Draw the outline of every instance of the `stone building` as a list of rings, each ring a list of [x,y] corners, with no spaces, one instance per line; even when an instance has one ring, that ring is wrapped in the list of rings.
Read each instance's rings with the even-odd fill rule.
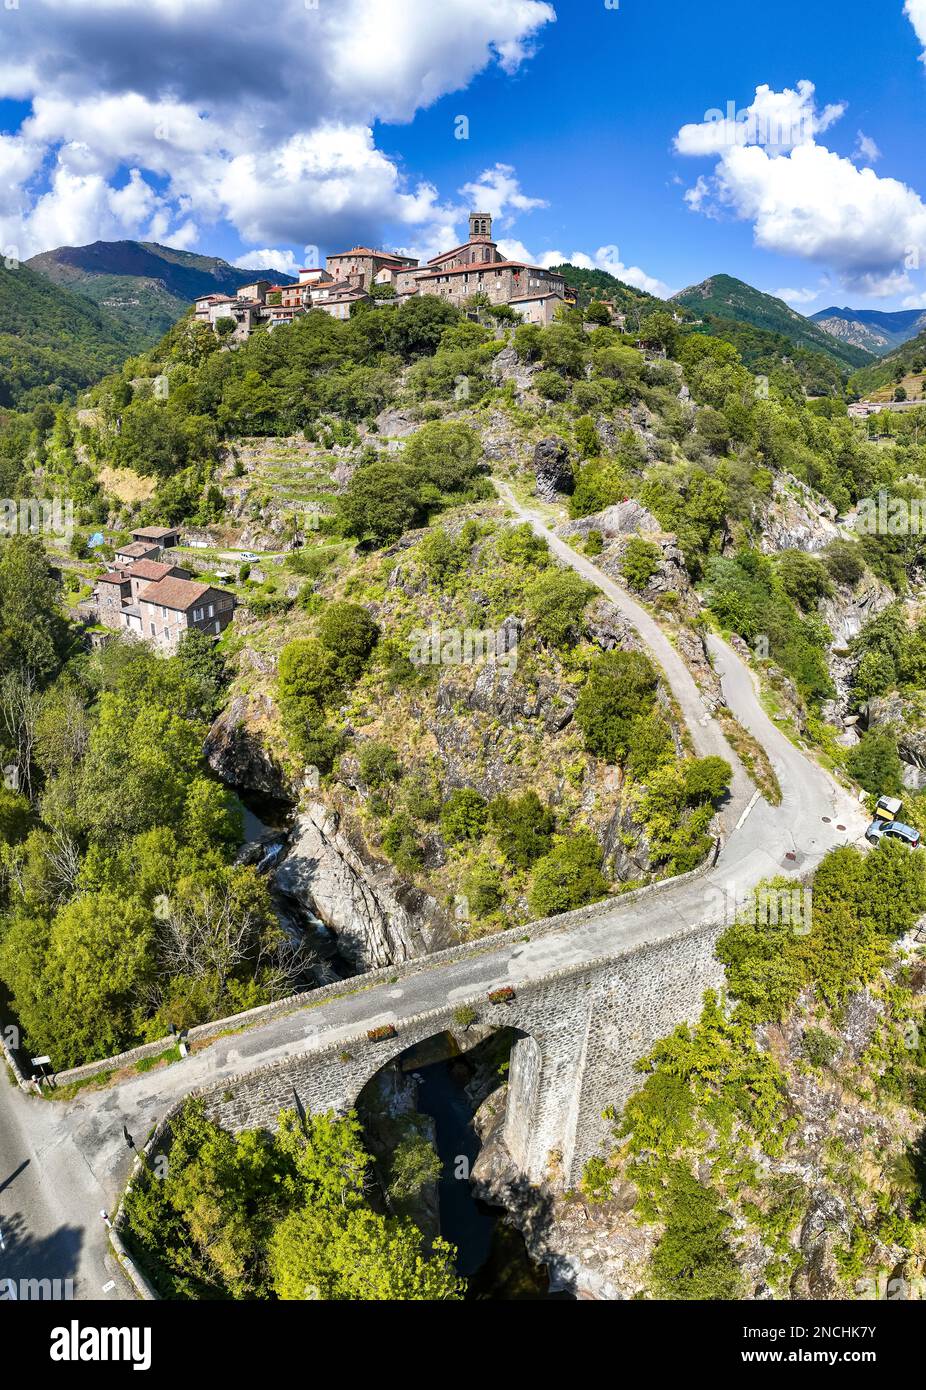
[[[328,256],[326,262],[328,272],[334,281],[348,281],[353,288],[369,291],[378,272],[387,267],[398,269],[415,267],[419,264],[415,258],[365,247],[355,247],[348,251]]]
[[[140,590],[137,604],[126,610],[126,615],[135,618],[134,607],[138,609],[139,626],[132,622],[126,624],[127,628],[161,649],[170,650],[175,646],[184,632],[194,627],[210,635],[218,636],[230,623],[234,615],[235,599],[232,593],[208,585],[174,577],[167,577]]]
[[[523,262],[504,259],[492,237],[492,217],[485,213],[472,213],[469,220],[470,234],[467,242],[432,259],[422,268],[400,270],[392,279],[399,299],[416,294],[433,294],[461,308],[474,294],[484,294],[491,304],[512,304],[516,309],[518,302],[535,301],[548,294],[556,300],[556,304],[532,309],[532,321],[550,322],[556,307],[566,300],[566,284],[563,276]]]
[[[130,610],[137,602],[142,590],[167,578],[189,580],[190,571],[172,563],[143,559],[129,566],[110,570],[97,581],[94,592],[98,620],[100,624],[112,630],[132,630],[132,625],[126,620]],[[139,631],[136,623],[133,630]]]

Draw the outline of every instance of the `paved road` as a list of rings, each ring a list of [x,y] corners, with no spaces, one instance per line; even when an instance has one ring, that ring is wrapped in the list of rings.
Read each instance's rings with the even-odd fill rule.
[[[104,1191],[74,1133],[56,1104],[24,1094],[2,1076],[0,1080],[0,1298],[9,1293],[8,1279],[15,1282],[17,1297],[29,1297],[31,1290],[20,1281],[43,1280],[62,1281],[50,1291],[56,1297],[88,1300],[128,1298],[131,1293],[111,1250],[100,1211],[108,1206],[113,1190]]]
[[[794,747],[762,710],[752,672],[726,643],[712,636],[709,644],[729,708],[767,750],[782,786],[783,804],[775,809],[757,797],[717,725],[708,716],[690,672],[653,618],[615,583],[557,538],[501,484],[502,495],[550,544],[556,554],[594,584],[629,618],[662,668],[688,722],[697,753],[724,755],[735,768],[725,842],[716,866],[709,873],[653,895],[645,904],[616,900],[594,918],[527,942],[484,943],[480,953],[447,963],[434,956],[398,972],[398,980],[330,999],[323,1005],[281,1016],[246,1032],[218,1039],[171,1068],[139,1074],[115,1089],[84,1093],[67,1105],[33,1099],[0,1084],[0,1159],[11,1182],[0,1194],[0,1223],[18,1221],[16,1260],[30,1274],[34,1262],[59,1277],[76,1277],[78,1297],[94,1298],[113,1275],[98,1211],[115,1203],[129,1166],[122,1124],[141,1142],[166,1107],[192,1090],[288,1057],[347,1041],[382,1022],[398,1024],[439,1004],[483,998],[488,988],[507,982],[513,985],[675,933],[728,915],[730,900],[774,874],[806,874],[832,846],[860,839],[866,822],[854,800],[815,763]],[[118,1281],[111,1297],[126,1296],[124,1284]]]

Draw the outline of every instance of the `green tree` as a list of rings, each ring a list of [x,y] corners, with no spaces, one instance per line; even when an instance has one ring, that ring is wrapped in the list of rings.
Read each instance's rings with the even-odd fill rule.
[[[379,638],[379,628],[366,609],[360,605],[344,601],[338,601],[327,605],[323,612],[319,626],[319,639],[334,656],[338,678],[345,685],[352,684],[359,678]]]
[[[570,569],[558,568],[543,572],[529,584],[526,591],[527,611],[533,630],[541,642],[553,648],[563,648],[574,645],[582,635],[582,617],[586,606],[595,592],[592,586]]]
[[[488,805],[484,797],[471,788],[465,787],[452,790],[442,805],[439,818],[441,832],[447,842],[452,844],[480,840],[485,833],[488,822]]]
[[[743,1282],[729,1239],[733,1221],[720,1205],[717,1195],[711,1188],[700,1182],[681,1164],[673,1164],[668,1200],[665,1205],[665,1228],[654,1250],[650,1266],[651,1283],[654,1295],[661,1299],[706,1301],[735,1300],[743,1296]]]
[[[867,731],[859,743],[849,751],[846,761],[847,771],[866,791],[874,795],[895,795],[903,791],[902,768],[895,735],[888,729]]]
[[[656,544],[638,537],[631,537],[628,541],[621,560],[621,571],[628,585],[638,592],[644,591],[658,570],[662,559],[662,549]]]
[[[548,854],[538,860],[535,866],[529,894],[529,903],[534,916],[541,918],[569,911],[606,897],[610,886],[601,871],[601,848],[589,832],[581,832],[571,837],[561,839]]]
[[[426,517],[427,510],[420,494],[418,473],[406,464],[392,461],[382,461],[363,465],[356,470],[346,488],[337,500],[337,513],[343,532],[375,547],[381,547],[397,539],[409,528],[421,524]]]
[[[551,810],[545,806],[535,791],[529,790],[517,797],[496,796],[489,805],[489,820],[501,850],[505,857],[514,867],[524,869],[549,852],[555,827],[555,818]]]
[[[656,673],[649,659],[642,653],[617,651],[600,656],[591,670],[577,703],[576,721],[583,734],[587,750],[610,763],[620,762],[626,755],[630,745],[634,720],[651,712],[654,706],[657,683]]]
[[[41,539],[23,534],[0,543],[0,671],[18,671],[43,684],[58,672],[66,647],[67,629],[59,610],[58,587],[51,574]]]

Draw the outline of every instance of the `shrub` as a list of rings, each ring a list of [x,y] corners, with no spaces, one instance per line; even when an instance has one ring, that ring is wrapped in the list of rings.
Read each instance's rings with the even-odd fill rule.
[[[587,831],[562,840],[536,864],[529,895],[530,907],[535,916],[541,918],[569,911],[599,900],[608,895],[609,885],[601,871],[601,850],[595,838]]]
[[[497,796],[489,805],[489,819],[501,850],[507,860],[517,868],[527,868],[536,860],[548,853],[551,847],[555,821],[553,814],[543,803],[535,791],[529,790],[518,797]]]
[[[548,369],[537,373],[534,379],[535,389],[545,398],[552,401],[563,401],[569,396],[570,390],[569,383],[557,371]]]
[[[831,1066],[841,1050],[841,1043],[838,1037],[819,1028],[809,1027],[805,1030],[801,1043],[801,1053],[812,1066],[820,1068],[827,1068]]]
[[[837,538],[829,544],[823,555],[823,561],[832,578],[838,583],[854,587],[864,574],[865,566],[857,543]]]
[[[398,539],[406,530],[422,523],[427,517],[427,508],[420,494],[419,480],[414,470],[403,463],[392,461],[378,461],[357,468],[344,492],[337,500],[336,513],[343,532],[359,541],[379,548]]]
[[[608,507],[621,501],[628,493],[626,480],[620,469],[611,462],[595,460],[585,463],[579,470],[573,492],[569,500],[570,517],[578,518],[598,513]]]
[[[731,1217],[722,1209],[716,1192],[700,1182],[680,1163],[674,1163],[664,1215],[665,1227],[653,1253],[650,1269],[653,1294],[658,1298],[669,1300],[734,1300],[742,1297],[742,1280],[728,1237],[732,1222]]]
[[[577,447],[584,458],[590,458],[597,457],[601,452],[601,442],[593,420],[590,415],[583,415],[575,422],[575,438]]]
[[[397,781],[401,775],[401,764],[398,755],[390,745],[382,741],[370,740],[362,745],[358,755],[358,760],[361,776],[370,788],[379,788]]]
[[[687,761],[683,767],[683,777],[686,796],[691,802],[715,801],[725,794],[730,784],[732,773],[731,765],[718,756],[709,756],[704,758]]]
[[[284,722],[293,725],[314,720],[341,689],[341,678],[336,658],[330,650],[316,639],[300,639],[287,644],[280,656],[278,674],[279,699]]]
[[[498,868],[487,861],[481,860],[472,867],[462,880],[462,890],[467,899],[471,913],[478,918],[486,917],[498,908],[503,901],[502,881]]]
[[[25,838],[29,831],[32,819],[31,808],[26,796],[0,786],[0,841],[11,845]]]
[[[382,838],[382,846],[384,851],[400,872],[410,875],[421,866],[423,853],[414,823],[408,814],[400,811],[393,815],[385,825]]]
[[[663,762],[674,750],[669,725],[659,714],[654,712],[632,718],[627,730],[626,741],[626,767],[636,778],[644,778]]]
[[[545,568],[550,562],[549,548],[545,540],[535,534],[529,523],[525,523],[516,527],[504,529],[498,536],[495,542],[495,548],[499,557],[510,564],[522,567],[532,566],[538,568]]]
[[[805,612],[815,608],[819,599],[832,594],[832,586],[826,566],[815,556],[803,551],[784,551],[777,559],[778,572],[786,592]]]
[[[582,634],[582,616],[586,605],[595,592],[592,586],[582,579],[571,569],[550,569],[533,580],[527,591],[527,611],[534,631],[543,644],[555,648],[564,648],[575,644]]]
[[[325,608],[319,627],[319,638],[335,659],[339,676],[345,683],[352,683],[358,679],[379,638],[379,629],[364,607],[348,602],[341,601],[332,603]]]
[[[661,548],[656,544],[638,537],[631,537],[624,551],[621,563],[622,574],[630,587],[638,592],[644,591],[653,577],[657,572],[662,558]]]
[[[627,754],[633,720],[653,709],[657,684],[656,672],[644,653],[616,651],[602,655],[593,666],[577,703],[576,720],[583,734],[587,750],[610,763],[620,762]]]
[[[612,1186],[614,1171],[603,1157],[595,1156],[586,1161],[579,1187],[585,1199],[593,1204],[602,1203],[609,1200],[612,1194]]]
[[[481,446],[478,434],[468,426],[458,422],[433,421],[425,425],[408,439],[402,455],[402,464],[410,468],[420,483],[428,484],[442,492],[460,491],[472,482],[477,475]]]
[[[488,820],[488,806],[486,800],[472,788],[459,788],[453,790],[445,800],[440,812],[440,826],[441,832],[447,842],[453,844],[469,841],[478,841],[484,835]]]
[[[903,790],[902,767],[895,736],[890,730],[868,731],[846,757],[846,766],[849,773],[867,792],[875,795],[898,794]]]
[[[604,548],[604,543],[603,536],[600,530],[592,529],[588,534],[585,542],[584,549],[585,554],[591,557],[594,557],[601,554]]]

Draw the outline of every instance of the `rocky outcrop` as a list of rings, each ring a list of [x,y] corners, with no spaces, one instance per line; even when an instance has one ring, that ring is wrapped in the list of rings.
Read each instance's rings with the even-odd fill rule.
[[[570,495],[574,489],[574,473],[569,448],[564,440],[556,436],[550,436],[537,443],[534,450],[533,465],[536,478],[536,491],[538,496],[548,501],[555,501],[558,494]]]
[[[798,1243],[804,1263],[791,1282],[791,1294],[794,1299],[833,1300],[842,1296],[843,1282],[837,1262],[837,1252],[847,1245],[851,1235],[851,1223],[844,1203],[838,1195],[822,1187],[814,1192],[801,1227]]]
[[[223,782],[241,792],[254,792],[279,800],[289,800],[292,794],[286,776],[262,742],[259,730],[271,714],[273,704],[267,696],[252,699],[238,694],[210,727],[204,747],[204,755],[210,767]]]
[[[507,1087],[502,1087],[478,1110],[474,1123],[484,1142],[472,1171],[472,1182],[477,1195],[491,1205],[507,1209],[508,1218],[522,1234],[531,1260],[546,1267],[551,1292],[566,1292],[581,1300],[627,1300],[645,1289],[647,1265],[659,1230],[638,1225],[632,1216],[637,1193],[630,1183],[616,1184],[612,1200],[591,1207],[576,1197],[563,1198],[543,1188],[533,1188],[526,1184],[503,1142]]]
[[[650,535],[660,535],[663,531],[655,516],[634,499],[627,499],[601,511],[573,521],[559,528],[557,533],[566,538],[577,533],[585,538],[593,530],[599,531],[605,540],[639,534]]]
[[[837,649],[847,647],[869,621],[895,601],[895,595],[887,585],[869,573],[854,590],[840,585],[832,595],[820,601],[819,612],[832,634],[832,646]]]
[[[868,705],[868,722],[871,729],[892,725],[898,736],[898,746],[903,761],[920,769],[926,769],[926,728],[915,726],[921,722],[921,718],[915,709],[895,692],[885,696],[872,698]]]
[[[337,813],[320,802],[311,803],[295,822],[285,859],[275,873],[276,888],[296,900],[337,934],[340,951],[360,970],[369,970],[412,959],[455,942],[455,933],[434,899],[402,879],[390,865],[372,858],[360,839],[344,831]]]
[[[784,550],[797,549],[809,552],[819,552],[840,535],[836,520],[838,513],[834,505],[796,478],[784,474],[775,476],[772,498],[758,522],[759,546],[763,553],[774,554]]]
[[[411,412],[389,407],[383,410],[376,418],[376,424],[379,435],[385,438],[404,438],[413,433],[420,427],[420,423]]]
[[[460,705],[487,714],[504,726],[510,728],[525,720],[541,722],[547,733],[555,733],[566,727],[573,717],[578,695],[574,687],[559,681],[550,673],[538,673],[530,682],[520,677],[509,656],[489,657],[475,673],[471,669],[460,667],[442,678],[438,686],[435,703],[439,715],[451,716]]]
[[[525,392],[531,389],[533,378],[537,371],[538,367],[519,358],[513,346],[506,346],[494,358],[491,370],[491,377],[494,385],[499,386],[509,381],[513,382],[515,390],[515,399],[520,403]]]

